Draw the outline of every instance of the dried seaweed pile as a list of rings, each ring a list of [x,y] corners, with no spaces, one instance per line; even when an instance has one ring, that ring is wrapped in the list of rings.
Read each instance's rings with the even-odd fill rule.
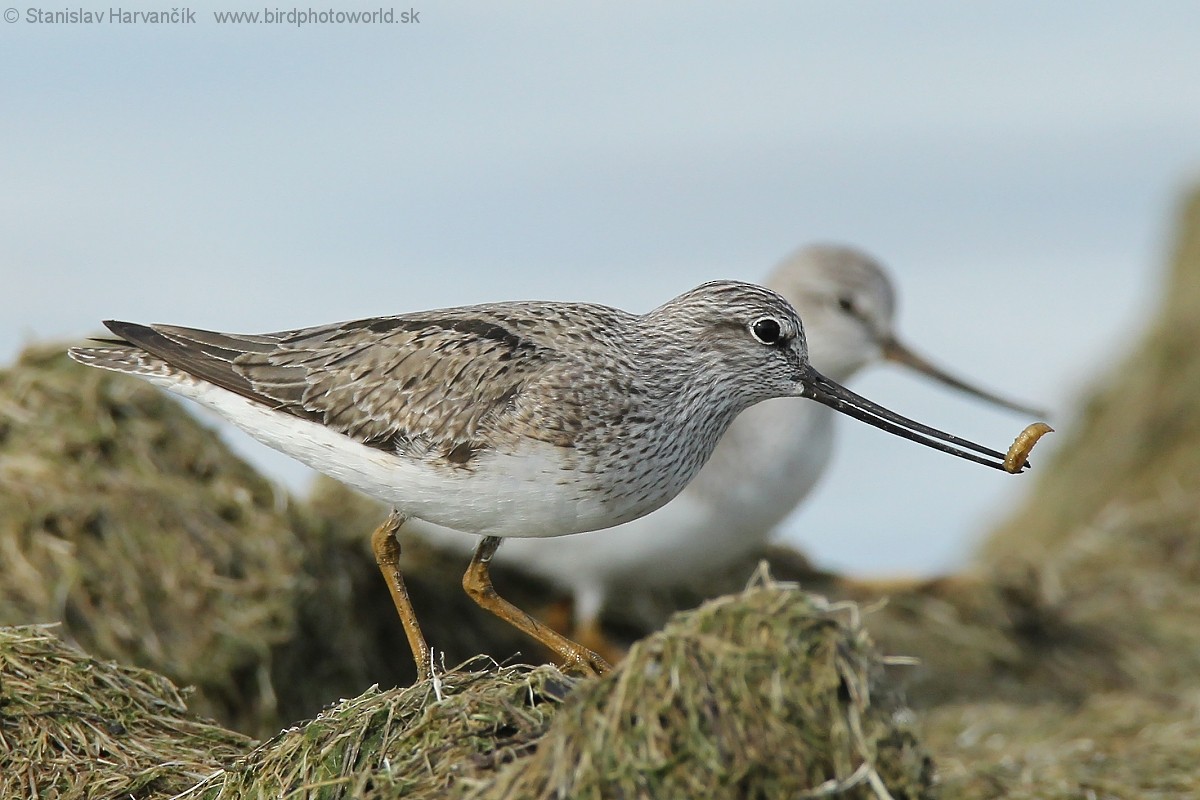
[[[613,676],[581,686],[566,702],[535,752],[526,762],[509,766],[479,798],[651,798],[670,797],[791,798],[812,792],[850,798],[919,798],[932,796],[932,764],[910,729],[908,716],[893,690],[881,681],[882,662],[858,621],[856,606],[837,607],[790,587],[770,584],[718,599],[676,617],[663,629],[635,645]]]
[[[1200,690],[1194,688],[1174,695],[1150,691],[1127,691],[1096,694],[1077,705],[984,702],[937,707],[920,714],[917,728],[923,742],[936,754],[942,800],[1065,800],[1188,799],[1200,796]]]
[[[767,583],[678,616],[664,630],[639,643],[613,674],[601,680],[571,680],[551,667],[452,672],[433,684],[366,694],[335,706],[304,727],[286,731],[193,789],[185,796],[210,800],[274,796],[305,789],[322,798],[521,798],[796,797],[812,789],[846,798],[931,797],[932,765],[908,727],[908,718],[894,693],[880,682],[881,664],[852,607],[832,607],[791,587]]]
[[[49,629],[30,626],[0,629],[0,797],[75,800],[85,798],[162,798],[186,789],[252,747],[252,740],[187,714],[181,693],[166,679],[153,673],[97,660],[61,642]]]
[[[16,365],[0,374],[0,625],[62,621],[63,635],[90,652],[164,673],[177,683],[199,686],[198,709],[251,730],[257,717],[273,714],[274,696],[267,669],[271,646],[292,636],[302,550],[298,519],[288,500],[164,394],[149,385],[73,364],[59,348],[29,350]]]
[[[1108,639],[1110,681],[1099,680],[1088,663],[1061,663],[1062,672],[1075,665],[1075,684],[1083,690],[1053,702],[1004,706],[982,699],[935,708],[923,716],[920,727],[929,746],[952,757],[941,760],[949,797],[1073,798],[1078,797],[1200,797],[1200,566],[1200,347],[1200,195],[1197,191],[1185,203],[1162,304],[1147,334],[1091,393],[1066,442],[1044,469],[1026,508],[990,537],[985,547],[982,573],[998,583],[1024,574],[1066,629],[1102,632]]]
[[[475,670],[470,665],[441,677],[437,686],[429,681],[409,688],[380,691],[374,688],[353,699],[339,702],[302,727],[288,729],[190,790],[182,797],[208,800],[290,796],[295,791],[328,800],[353,797],[368,800],[383,798],[446,798],[476,783],[504,763],[527,755],[545,730],[558,704],[575,682],[552,667]]]
[[[1083,405],[1082,415],[1023,510],[989,539],[984,556],[1000,570],[1034,572],[1073,619],[1085,624],[1101,624],[1123,642],[1120,666],[1131,682],[1163,689],[1200,684],[1200,518],[1200,277],[1200,195],[1197,191],[1185,204],[1161,305],[1146,336],[1129,355],[1119,360]]]

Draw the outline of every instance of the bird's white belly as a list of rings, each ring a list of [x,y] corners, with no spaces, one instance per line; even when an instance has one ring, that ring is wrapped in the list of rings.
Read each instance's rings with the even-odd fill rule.
[[[833,411],[808,400],[787,398],[767,401],[747,410],[735,421],[710,462],[678,497],[650,514],[606,530],[543,541],[507,540],[492,560],[531,572],[578,594],[593,595],[620,581],[634,581],[652,586],[666,585],[724,565],[761,547],[775,527],[813,488],[828,462],[832,450]],[[465,551],[476,541],[458,531],[418,524],[411,531],[442,546]]]
[[[318,423],[280,412],[203,381],[172,376],[144,376],[150,381],[208,407],[266,445],[291,456],[314,469],[397,508],[406,515],[465,532],[504,537],[544,537],[593,530],[623,522],[649,510],[620,495],[601,491],[585,491],[577,480],[580,476],[564,468],[554,445],[531,440],[523,451],[513,454],[486,452],[475,457],[470,468],[437,467],[365,446]]]

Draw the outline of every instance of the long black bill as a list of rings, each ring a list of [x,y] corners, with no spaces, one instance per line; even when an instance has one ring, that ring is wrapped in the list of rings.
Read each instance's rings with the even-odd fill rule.
[[[885,359],[905,366],[929,377],[943,384],[1001,407],[1038,419],[1047,419],[1047,412],[999,396],[991,392],[972,385],[948,373],[892,337],[883,342],[883,354]]]
[[[801,396],[817,401],[847,415],[893,434],[958,457],[1007,472],[1004,466],[1005,454],[922,424],[894,413],[856,394],[822,375],[809,365],[805,364]],[[1028,467],[1027,461],[1022,468]]]

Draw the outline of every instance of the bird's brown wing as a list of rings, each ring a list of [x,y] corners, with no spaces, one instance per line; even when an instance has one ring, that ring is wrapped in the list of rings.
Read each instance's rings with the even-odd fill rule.
[[[525,335],[505,316],[466,308],[439,311],[432,315],[401,315],[260,335],[227,334],[166,325],[145,326],[119,322],[105,323],[116,335],[181,371],[281,411],[316,421],[369,446],[421,456],[440,456],[462,464],[492,443],[498,427],[492,423],[513,409],[522,390],[558,361],[558,354],[546,341]]]

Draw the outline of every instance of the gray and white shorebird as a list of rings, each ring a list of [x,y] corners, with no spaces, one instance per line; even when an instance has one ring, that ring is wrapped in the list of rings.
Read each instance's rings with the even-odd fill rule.
[[[774,291],[745,282],[708,282],[642,315],[594,304],[526,301],[479,305],[380,317],[265,334],[228,334],[175,326],[106,321],[115,339],[69,350],[72,358],[85,364],[135,375],[210,408],[259,441],[394,507],[372,537],[373,548],[408,637],[420,679],[431,675],[431,656],[399,572],[397,532],[407,519],[416,518],[481,536],[463,580],[464,589],[477,603],[547,646],[570,666],[599,674],[608,668],[603,658],[535,620],[495,594],[488,566],[503,538],[546,537],[602,529],[638,518],[669,502],[698,473],[735,417],[754,403],[777,397],[810,398],[889,432],[1002,471],[1005,454],[897,415],[841,387],[810,366],[801,319],[788,301]]]
[[[779,525],[813,490],[832,458],[837,414],[827,405],[776,398],[751,406],[734,420],[704,467],[676,498],[650,514],[613,527],[596,536],[565,536],[546,541],[514,539],[497,552],[495,561],[539,577],[572,597],[577,640],[603,644],[598,620],[607,598],[622,587],[668,587],[734,562],[760,549]],[[803,320],[810,362],[824,375],[841,383],[875,362],[891,361],[992,404],[1041,419],[1045,413],[999,396],[949,374],[904,344],[895,330],[895,287],[878,261],[856,248],[832,244],[803,247],[777,265],[764,282],[793,304]],[[445,549],[470,551],[475,539],[460,532],[414,519],[411,531]]]

